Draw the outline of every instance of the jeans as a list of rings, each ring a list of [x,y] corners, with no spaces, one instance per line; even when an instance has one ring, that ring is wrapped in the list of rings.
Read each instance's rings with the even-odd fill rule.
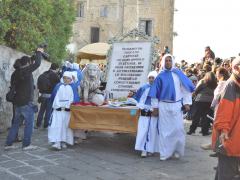
[[[40,109],[38,114],[36,126],[39,127],[40,127],[42,123],[43,117],[44,116],[44,128],[47,128],[48,127],[51,114],[52,106],[51,99],[49,98],[41,97],[41,104]],[[45,116],[43,115],[45,114]]]
[[[22,142],[23,147],[29,146],[31,143],[31,138],[33,130],[34,116],[34,110],[32,102],[27,105],[16,107],[15,108],[15,115],[13,123],[9,131],[6,142],[6,145],[10,146],[11,145],[12,145],[15,139],[18,132],[21,121],[21,116],[23,116],[25,121],[24,134],[23,142]]]
[[[13,114],[11,122],[11,125],[13,125],[15,114],[15,110],[16,106],[13,104],[12,112]],[[19,122],[21,127],[22,123],[23,125],[24,118],[21,114],[20,119],[19,121],[21,122]],[[16,135],[16,141],[18,138],[18,132]]]

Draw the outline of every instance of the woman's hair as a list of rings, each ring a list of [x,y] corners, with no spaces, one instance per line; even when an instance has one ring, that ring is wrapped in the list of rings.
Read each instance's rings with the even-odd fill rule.
[[[225,81],[229,78],[229,74],[228,70],[222,67],[218,68],[216,71],[220,72],[218,73],[222,75]]]
[[[185,69],[185,73],[186,72],[192,73],[192,69],[189,67]]]
[[[213,71],[215,75],[216,73],[218,68],[219,67],[215,66],[212,68],[212,73]]]
[[[212,71],[212,67],[208,64],[206,64],[203,66],[203,70],[205,70],[205,72],[208,72]]]
[[[194,75],[198,75],[199,71],[197,68],[193,68],[192,71]]]
[[[204,77],[204,81],[207,85],[209,87],[212,89],[215,89],[217,86],[217,80],[215,74],[212,72],[207,72]]]

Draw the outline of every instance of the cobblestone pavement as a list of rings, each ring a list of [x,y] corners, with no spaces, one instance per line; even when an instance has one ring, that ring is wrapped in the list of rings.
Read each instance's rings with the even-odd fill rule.
[[[186,154],[184,158],[177,160],[160,161],[158,154],[148,158],[140,158],[140,153],[133,150],[134,146],[135,136],[127,134],[119,134],[92,132],[89,135],[88,139],[82,143],[61,151],[54,151],[50,150],[47,141],[47,130],[38,130],[34,132],[32,144],[40,147],[36,150],[30,151],[24,151],[20,148],[15,150],[5,151],[3,150],[6,134],[0,134],[0,141],[1,147],[0,154],[0,180],[158,180],[210,180],[214,179],[214,172],[213,168],[216,164],[216,159],[208,157],[210,152],[201,150],[199,145],[210,141],[210,137],[203,137],[199,135],[191,136],[187,136]]]

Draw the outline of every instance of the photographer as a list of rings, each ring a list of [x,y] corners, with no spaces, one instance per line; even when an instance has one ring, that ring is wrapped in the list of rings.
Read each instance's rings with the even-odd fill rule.
[[[26,56],[23,56],[18,62],[18,68],[14,72],[12,76],[12,81],[10,86],[15,87],[15,96],[13,102],[15,106],[15,115],[12,126],[9,131],[6,142],[5,148],[6,149],[4,150],[17,148],[17,147],[13,145],[13,143],[16,137],[19,128],[20,120],[20,116],[23,116],[25,121],[24,136],[22,144],[23,150],[29,150],[34,149],[37,147],[31,145],[31,138],[33,129],[34,113],[35,107],[32,102],[33,102],[34,92],[34,82],[32,72],[33,72],[40,66],[42,57],[42,53],[44,53],[44,49],[39,47],[36,51],[33,62],[30,57]]]

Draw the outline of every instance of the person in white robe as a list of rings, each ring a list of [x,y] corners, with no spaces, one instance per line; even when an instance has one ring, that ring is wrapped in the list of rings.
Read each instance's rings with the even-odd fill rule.
[[[184,156],[185,144],[185,134],[183,116],[183,111],[181,110],[189,111],[192,103],[192,93],[195,88],[190,79],[189,79],[178,69],[174,67],[174,59],[172,55],[166,54],[163,58],[161,62],[161,70],[150,90],[149,94],[149,98],[151,98],[151,103],[153,110],[152,116],[159,116],[158,131],[159,129],[159,146],[160,160],[166,160],[172,157],[179,159],[182,156]]]
[[[74,92],[73,88],[71,84],[73,79],[72,77],[72,73],[68,71],[65,71],[63,75],[63,83],[59,83],[55,88],[52,95],[52,98],[54,98],[52,106],[53,110],[48,131],[48,139],[50,143],[53,143],[52,147],[55,149],[60,150],[67,147],[67,143],[69,145],[73,145],[73,133],[71,129],[69,128],[70,114],[70,106],[74,101]]]
[[[140,157],[146,157],[151,154],[155,152],[158,152],[158,129],[157,125],[158,121],[158,117],[152,117],[151,114],[152,110],[150,105],[146,105],[145,103],[147,99],[151,85],[152,85],[157,75],[157,71],[153,71],[149,73],[148,78],[149,82],[138,89],[135,96],[134,96],[137,102],[137,107],[141,110],[141,114],[138,121],[138,127],[136,139],[135,150],[138,150],[142,152]]]
[[[75,86],[74,87],[77,92],[79,92],[80,84],[82,76],[83,75],[79,75],[79,73],[81,74],[80,70],[79,72],[76,70],[79,70],[79,64],[75,63],[72,64],[72,69],[69,70],[71,71],[64,71],[70,74],[71,72],[72,78],[73,78],[72,83],[75,83]],[[75,129],[74,131],[73,129],[74,139],[74,144],[78,144],[82,142],[82,140],[86,140],[87,138],[87,133],[83,130]],[[63,78],[62,76],[61,81],[63,84]],[[80,76],[80,80],[79,78]],[[79,100],[80,102],[80,99]]]

